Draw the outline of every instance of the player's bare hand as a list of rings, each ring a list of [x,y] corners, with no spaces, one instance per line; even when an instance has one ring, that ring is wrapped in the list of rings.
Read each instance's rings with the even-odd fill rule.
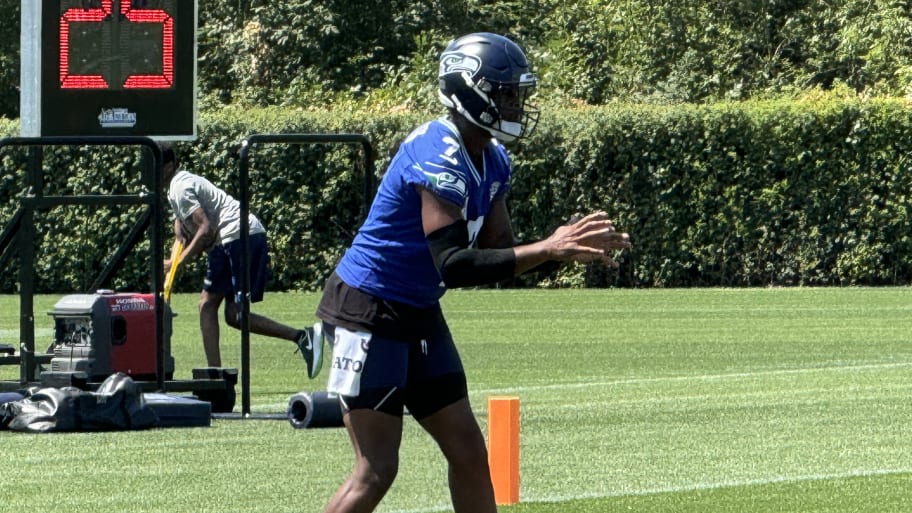
[[[583,217],[575,216],[566,224],[556,229],[554,233],[544,241],[548,246],[551,259],[559,261],[577,261],[582,262],[601,261],[609,265],[616,266],[616,254],[631,247],[630,239],[627,233],[617,231],[613,223],[604,212],[596,212]]]

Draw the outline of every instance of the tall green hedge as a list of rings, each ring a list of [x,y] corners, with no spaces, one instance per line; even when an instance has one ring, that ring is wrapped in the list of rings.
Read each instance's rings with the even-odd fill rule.
[[[635,287],[900,284],[912,282],[912,245],[908,221],[912,207],[912,175],[908,154],[912,146],[912,115],[905,100],[847,98],[829,95],[790,100],[670,106],[614,105],[545,112],[533,137],[511,149],[516,170],[509,204],[517,233],[524,238],[542,237],[575,212],[606,210],[635,243],[617,270],[594,266],[565,266],[556,274],[518,279],[511,286],[612,286]],[[362,220],[364,158],[358,145],[262,145],[252,149],[251,206],[269,228],[273,250],[272,290],[313,290],[319,288]],[[379,175],[389,161],[389,150],[428,115],[416,113],[322,113],[274,108],[253,110],[231,109],[201,114],[200,139],[181,148],[186,166],[237,194],[239,141],[254,133],[360,133],[369,137],[374,151],[370,158]],[[38,215],[37,285],[40,291],[83,290],[135,220],[137,209],[60,207]],[[45,158],[46,193],[113,193],[137,189],[139,151],[94,148],[50,150]],[[23,191],[25,156],[8,148],[0,157],[0,223],[9,222]],[[148,244],[132,253],[111,288],[148,289]],[[176,289],[188,292],[199,288],[203,266],[200,260],[182,271]],[[18,260],[8,257],[0,275],[0,292],[16,291]],[[14,123],[0,120],[0,133],[13,134],[18,129]]]
[[[826,285],[837,284],[901,284],[910,281],[909,196],[911,176],[907,154],[912,147],[911,114],[904,100],[845,100],[831,99],[757,102],[671,107],[611,106],[555,115],[526,147],[536,149],[534,156],[522,151],[517,158],[518,176],[513,205],[518,226],[544,227],[549,219],[565,217],[573,210],[605,209],[631,234],[635,246],[617,274],[588,272],[582,276],[593,285],[670,286]]]

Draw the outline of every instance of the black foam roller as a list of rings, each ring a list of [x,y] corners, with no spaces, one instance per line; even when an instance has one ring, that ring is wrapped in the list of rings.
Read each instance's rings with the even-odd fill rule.
[[[331,427],[343,427],[343,415],[337,394],[330,393],[323,391],[315,392],[301,392],[291,396],[289,400],[287,414],[290,424],[296,429]]]

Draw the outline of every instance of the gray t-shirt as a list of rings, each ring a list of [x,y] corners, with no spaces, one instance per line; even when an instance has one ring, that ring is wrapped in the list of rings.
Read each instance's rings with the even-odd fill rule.
[[[193,221],[191,214],[197,209],[202,208],[210,224],[216,228],[219,236],[219,244],[223,245],[240,238],[240,202],[204,178],[184,170],[179,170],[172,179],[169,186],[168,197],[174,217],[180,220],[186,236],[196,232],[198,228]],[[265,233],[265,228],[253,214],[249,214],[249,234]]]

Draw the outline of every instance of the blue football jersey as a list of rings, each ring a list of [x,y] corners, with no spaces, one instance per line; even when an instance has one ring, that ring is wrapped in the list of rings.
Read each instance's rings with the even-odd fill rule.
[[[445,292],[445,287],[433,261],[422,227],[420,196],[416,186],[430,191],[461,208],[468,225],[470,245],[474,246],[476,238],[493,201],[508,192],[511,169],[509,158],[503,146],[494,138],[484,151],[483,170],[476,169],[466,150],[456,127],[443,117],[416,128],[400,146],[381,181],[367,218],[335,270],[345,283],[377,297],[423,308],[434,305]]]

